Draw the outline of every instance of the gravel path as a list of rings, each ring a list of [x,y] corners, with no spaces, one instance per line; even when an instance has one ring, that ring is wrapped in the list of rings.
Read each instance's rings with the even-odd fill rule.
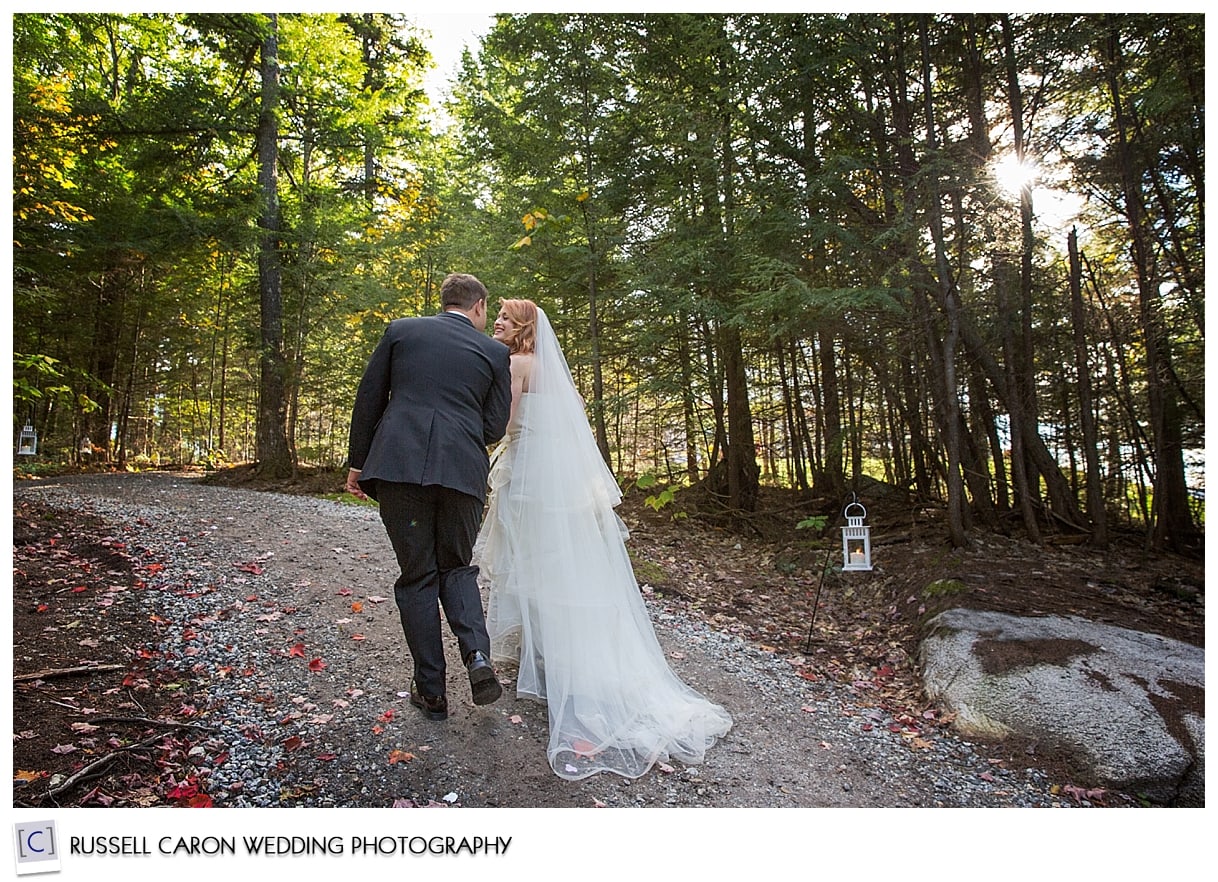
[[[889,728],[891,720],[848,687],[801,679],[784,658],[647,599],[659,638],[680,677],[730,710],[735,726],[699,767],[665,766],[634,782],[604,774],[577,783],[560,780],[546,767],[546,709],[535,702],[514,699],[510,686],[498,703],[481,709],[472,705],[453,641],[448,633],[450,720],[429,722],[408,703],[409,662],[392,598],[394,558],[375,510],[311,498],[207,486],[184,474],[147,473],[136,475],[77,476],[17,484],[13,492],[99,515],[112,523],[140,556],[163,563],[150,611],[171,622],[163,649],[198,680],[209,700],[203,720],[220,729],[230,756],[211,770],[209,788],[216,806],[382,807],[438,804],[474,807],[1014,807],[1074,805],[1050,793],[1051,782],[1037,770],[1013,770],[991,763],[968,743],[939,733],[917,748]]]

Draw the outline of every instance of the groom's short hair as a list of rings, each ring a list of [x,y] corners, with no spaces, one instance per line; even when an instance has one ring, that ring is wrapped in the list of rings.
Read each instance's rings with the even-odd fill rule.
[[[468,310],[474,307],[479,301],[486,300],[488,296],[488,292],[485,286],[473,275],[462,273],[451,273],[444,280],[441,287],[441,308],[446,309],[454,307],[464,310]]]

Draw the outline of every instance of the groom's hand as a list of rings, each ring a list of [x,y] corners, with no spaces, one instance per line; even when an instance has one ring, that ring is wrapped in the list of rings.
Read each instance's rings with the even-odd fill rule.
[[[359,487],[358,480],[362,470],[350,469],[349,470],[344,490],[361,500],[367,500],[369,496]]]

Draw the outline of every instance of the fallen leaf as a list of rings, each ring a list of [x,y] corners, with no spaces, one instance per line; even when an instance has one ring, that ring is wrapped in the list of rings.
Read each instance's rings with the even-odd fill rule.
[[[518,715],[513,715],[509,717],[509,721],[514,724],[521,724],[523,721],[522,717]]]
[[[353,593],[352,589],[348,588],[343,588],[336,592],[338,596],[351,596]]]
[[[399,762],[410,762],[415,758],[414,754],[397,749],[395,749],[390,752],[388,760],[390,764],[395,764]]]
[[[373,603],[382,603],[387,601],[389,599],[387,597],[379,596],[370,596],[366,599]]]
[[[362,612],[363,608],[363,603],[356,601],[351,604],[351,608],[354,613],[358,613]]]
[[[13,777],[15,781],[29,782],[37,780],[41,778],[48,777],[49,773],[46,771],[36,771],[18,770]]]
[[[305,653],[305,645],[298,643],[291,647],[288,653],[288,657],[304,657]]]
[[[327,664],[320,658],[315,658],[310,661],[308,666],[310,671],[315,672],[319,672],[326,668]]]
[[[73,752],[79,749],[75,745],[69,744],[62,744],[55,747],[51,748],[51,752],[57,754],[65,754]]]
[[[281,742],[285,749],[289,751],[294,751],[302,747],[304,743],[303,738],[299,735],[292,735],[285,739]]]
[[[365,635],[361,633],[355,633],[351,635],[353,640],[362,641],[366,639]]]
[[[576,753],[577,757],[590,758],[597,752],[596,745],[588,741],[581,739],[576,739],[573,743],[572,747]]]

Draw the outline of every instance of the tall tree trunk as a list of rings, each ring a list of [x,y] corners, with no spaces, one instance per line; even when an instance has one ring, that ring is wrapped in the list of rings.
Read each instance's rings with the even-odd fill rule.
[[[843,458],[845,450],[845,438],[841,423],[842,406],[838,381],[836,352],[832,335],[822,327],[817,333],[822,392],[821,429],[824,448],[823,471],[818,477],[816,489],[818,493],[825,493],[835,498],[844,498],[847,488],[844,471]]]
[[[1069,263],[1070,267],[1069,282],[1079,405],[1086,476],[1086,490],[1088,514],[1092,524],[1092,544],[1100,548],[1108,547],[1107,522],[1099,460],[1098,435],[1096,427],[1087,342],[1087,325],[1082,294],[1082,271],[1076,229],[1072,229],[1068,238]]]
[[[967,544],[965,528],[965,502],[961,467],[960,410],[955,363],[960,332],[959,309],[959,296],[947,257],[943,226],[941,199],[938,178],[933,176],[929,201],[931,233],[934,250],[940,302],[946,316],[946,329],[942,345],[943,372],[942,376],[943,426],[947,459],[948,517],[949,538],[953,546],[961,547]],[[925,119],[929,152],[934,153],[938,150],[933,98],[933,80],[931,75],[928,16],[919,17],[919,33],[921,45]]]
[[[733,325],[726,325],[721,330],[727,397],[727,430],[728,504],[734,510],[749,512],[755,511],[760,485],[760,472],[756,459],[755,441],[748,392],[746,368],[740,331]]]
[[[1142,172],[1137,167],[1131,138],[1136,127],[1121,87],[1124,64],[1119,21],[1116,16],[1108,16],[1109,30],[1106,51],[1106,72],[1116,129],[1116,147],[1139,296],[1139,313],[1145,345],[1148,402],[1154,449],[1154,478],[1152,544],[1156,549],[1170,548],[1178,551],[1195,550],[1197,535],[1189,508],[1183,456],[1182,422],[1177,391],[1173,384],[1170,344],[1160,316],[1162,306],[1149,238],[1140,181]]]
[[[1003,387],[1009,391],[1003,396],[1006,402],[1011,438],[1011,469],[1015,503],[1020,513],[1027,537],[1034,542],[1039,542],[1041,538],[1037,509],[1040,493],[1034,492],[1033,483],[1039,488],[1039,479],[1030,467],[1031,459],[1027,452],[1026,438],[1035,432],[1026,424],[1023,395],[1019,394],[1016,334],[1009,319],[1013,312],[1008,305],[1008,281],[1011,274],[1005,261],[996,261],[996,305],[1000,323],[1004,368]]]
[[[1014,353],[1016,360],[1013,365],[1014,393],[1019,399],[1021,417],[1025,422],[1028,430],[1039,433],[1039,408],[1037,403],[1033,333],[1033,260],[1034,248],[1032,191],[1030,180],[1020,187],[1020,224],[1021,236],[1019,282],[1019,303],[1017,312],[1020,322]],[[1022,166],[1026,161],[1026,143],[1022,97],[1011,17],[1005,13],[1001,17],[1004,56],[1006,64],[1008,102],[1012,123],[1012,131],[1017,162]],[[1039,483],[1034,462],[1025,455],[1025,467],[1029,484]]]
[[[287,405],[287,365],[283,351],[283,316],[280,241],[281,222],[278,195],[278,134],[279,74],[276,14],[269,14],[260,54],[261,106],[257,136],[259,163],[258,181],[264,203],[258,225],[262,231],[259,253],[260,327],[260,387],[256,431],[256,458],[259,475],[280,478],[289,476],[294,468],[286,433]]]
[[[807,472],[800,430],[800,423],[803,419],[797,368],[793,360],[789,377],[786,367],[786,344],[780,340],[775,346],[778,367],[783,398],[783,407],[791,472],[798,490],[805,491],[809,489]]]

